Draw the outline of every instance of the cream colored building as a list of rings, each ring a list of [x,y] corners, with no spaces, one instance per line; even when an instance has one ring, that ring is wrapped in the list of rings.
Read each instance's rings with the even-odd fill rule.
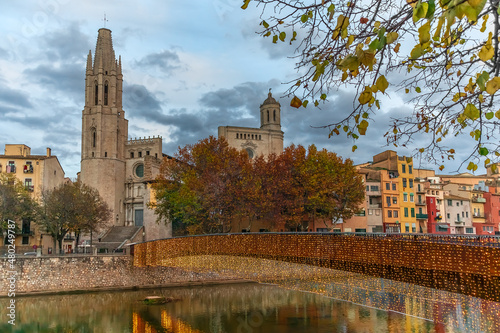
[[[51,148],[46,148],[46,155],[32,155],[30,147],[24,144],[6,144],[4,155],[0,155],[0,172],[14,174],[31,193],[33,198],[37,200],[40,198],[42,191],[51,190],[64,183],[65,179],[64,171],[57,157],[51,154]],[[22,233],[16,236],[16,249],[18,253],[34,251],[34,246],[42,248],[42,253],[47,254],[51,249],[53,242],[51,237],[42,233],[36,225],[31,221],[26,220],[22,221],[16,221]]]
[[[128,139],[128,124],[122,104],[123,80],[121,58],[116,59],[112,43],[111,30],[104,28],[99,29],[95,53],[88,52],[85,82],[85,104],[82,114],[82,140],[80,181],[96,189],[108,204],[112,212],[112,219],[109,223],[110,228],[101,236],[101,247],[111,250],[121,247],[127,242],[157,239],[171,236],[171,225],[158,226],[152,210],[147,207],[151,194],[148,185],[157,176],[162,158],[162,140],[160,136],[155,137]]]
[[[260,120],[261,124],[260,128],[255,128],[228,126],[219,126],[218,133],[219,138],[224,137],[228,142],[229,146],[247,151],[250,158],[262,155],[266,156],[273,153],[280,154],[283,150],[283,142],[284,134],[281,128],[281,108],[279,103],[272,96],[270,91],[268,97],[260,107]]]

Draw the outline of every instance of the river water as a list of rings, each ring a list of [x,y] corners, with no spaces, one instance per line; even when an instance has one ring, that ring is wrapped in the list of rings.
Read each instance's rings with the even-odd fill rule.
[[[329,287],[311,280],[305,281],[294,280],[286,283],[289,287],[315,292],[305,292],[268,284],[248,283],[193,287],[182,287],[134,291],[104,292],[65,295],[16,297],[15,327],[8,323],[7,310],[10,298],[0,298],[1,321],[0,332],[22,332],[121,333],[180,332],[184,333],[219,332],[240,333],[279,332],[364,332],[498,332],[498,313],[491,313],[498,310],[498,304],[484,301],[466,296],[443,294],[439,291],[431,297],[432,292],[421,290],[415,294],[414,291],[401,293],[393,286],[391,281],[386,281],[387,287],[366,289],[343,287],[333,281]],[[161,305],[146,305],[140,300],[153,295],[174,298],[173,302]],[[351,301],[336,299],[336,295],[344,299],[352,296]]]

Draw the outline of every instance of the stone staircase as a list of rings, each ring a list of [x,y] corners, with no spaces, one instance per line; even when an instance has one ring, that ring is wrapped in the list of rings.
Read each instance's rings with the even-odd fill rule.
[[[114,252],[117,250],[121,250],[125,244],[133,242],[136,240],[138,241],[143,239],[138,239],[141,235],[143,228],[142,226],[112,226],[100,239],[96,246],[99,252],[103,251],[102,249],[108,249],[104,251],[110,252]]]

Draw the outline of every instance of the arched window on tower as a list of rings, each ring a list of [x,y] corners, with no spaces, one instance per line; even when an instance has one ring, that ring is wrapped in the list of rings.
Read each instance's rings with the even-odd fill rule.
[[[275,123],[276,119],[276,110],[273,110],[273,120]]]
[[[95,105],[98,105],[98,85],[96,81],[95,86]]]
[[[91,144],[92,148],[96,148],[96,131],[95,127],[92,127],[90,131],[91,131]]]
[[[105,82],[104,89],[104,105],[108,105],[108,82]]]
[[[269,109],[267,112],[267,122],[271,121],[270,120]]]

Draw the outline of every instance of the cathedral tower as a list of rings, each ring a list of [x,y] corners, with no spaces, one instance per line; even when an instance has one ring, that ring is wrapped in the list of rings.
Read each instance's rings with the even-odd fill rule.
[[[80,178],[82,182],[97,189],[112,211],[112,223],[116,225],[123,225],[124,221],[122,209],[124,194],[125,164],[125,145],[128,135],[128,120],[125,119],[122,107],[122,88],[123,80],[122,76],[121,59],[116,59],[112,43],[111,30],[104,28],[99,29],[94,59],[90,50],[87,59],[85,86],[85,104],[82,115],[82,149]]]
[[[271,91],[269,91],[267,99],[263,103],[260,107],[261,121],[261,129],[281,131],[280,114],[280,104],[272,96]]]

